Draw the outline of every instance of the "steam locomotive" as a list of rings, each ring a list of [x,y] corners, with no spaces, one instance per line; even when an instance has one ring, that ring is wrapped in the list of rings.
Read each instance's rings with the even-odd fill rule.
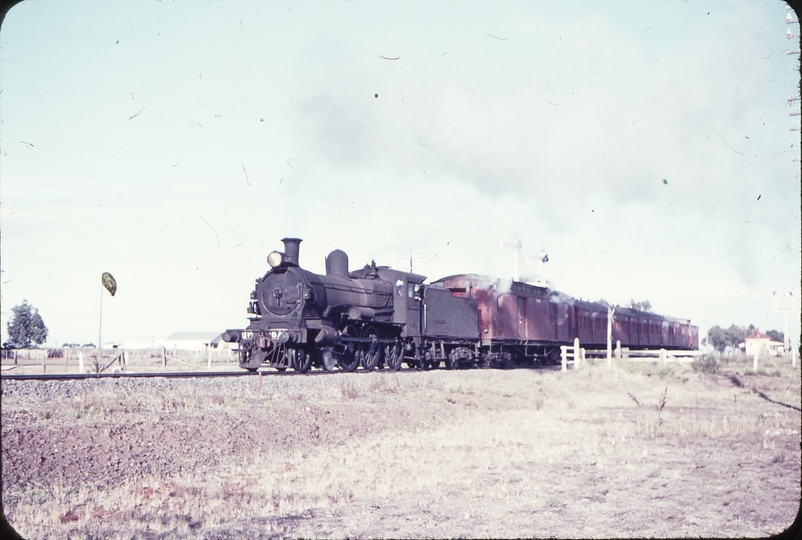
[[[425,285],[426,276],[371,264],[350,273],[347,253],[335,249],[325,258],[325,276],[304,269],[299,265],[300,238],[283,238],[284,252],[273,251],[266,257],[271,270],[257,280],[248,308],[250,324],[244,329],[229,329],[221,336],[224,341],[238,343],[240,367],[252,371],[264,366],[283,371],[290,367],[303,373],[314,367],[328,371],[384,368],[399,370],[403,364],[420,369],[471,367],[503,367],[559,362],[560,347],[578,338],[588,349],[607,345],[608,309],[606,305],[582,301],[538,285],[473,274],[453,275]],[[616,308],[612,322],[612,338],[626,347],[680,349],[698,349],[698,329],[687,320],[671,318],[633,309]]]

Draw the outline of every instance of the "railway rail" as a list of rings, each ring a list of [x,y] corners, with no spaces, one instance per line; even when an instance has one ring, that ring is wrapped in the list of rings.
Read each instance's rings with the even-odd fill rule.
[[[260,372],[239,371],[193,372],[124,372],[102,373],[64,373],[12,374],[4,373],[0,374],[0,380],[70,380],[116,378],[211,378],[257,376],[261,374],[270,375],[286,376],[303,375],[297,372],[264,371]],[[321,371],[307,373],[307,375],[316,375],[326,373]]]
[[[420,372],[421,370],[413,368],[396,370],[359,370],[352,372],[341,370],[330,372],[323,370],[311,370],[307,372],[263,370],[253,372],[249,371],[206,371],[146,372],[58,373],[49,373],[17,374],[6,371],[0,373],[0,380],[80,380],[85,379],[122,378],[216,378],[258,376],[262,375],[277,376],[305,376],[324,375],[331,376],[340,373],[351,373],[360,374],[385,372],[390,373],[403,373]],[[560,369],[560,365],[539,365],[537,366],[522,368],[556,371]],[[437,369],[425,371],[441,371]]]

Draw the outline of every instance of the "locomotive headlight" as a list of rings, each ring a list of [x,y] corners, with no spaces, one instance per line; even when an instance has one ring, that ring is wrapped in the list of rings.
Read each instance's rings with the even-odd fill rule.
[[[282,264],[283,260],[283,254],[277,251],[273,251],[268,255],[267,260],[268,264],[273,268],[277,268]]]

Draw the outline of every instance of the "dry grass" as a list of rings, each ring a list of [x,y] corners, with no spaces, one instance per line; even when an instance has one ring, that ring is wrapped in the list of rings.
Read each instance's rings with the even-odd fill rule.
[[[566,373],[523,370],[343,375],[331,378],[332,385],[299,390],[254,392],[177,390],[167,395],[133,393],[123,398],[114,390],[91,392],[76,398],[57,398],[49,418],[43,405],[23,398],[3,399],[3,420],[41,425],[62,422],[131,422],[140,417],[175,416],[210,410],[237,412],[256,408],[278,420],[282,407],[303,408],[322,422],[322,410],[386,415],[388,427],[326,445],[314,441],[273,452],[248,452],[228,457],[212,470],[173,477],[136,477],[104,490],[88,482],[77,489],[43,482],[24,486],[3,486],[4,508],[10,520],[32,537],[156,537],[359,536],[590,536],[763,535],[777,532],[795,518],[800,486],[790,478],[799,478],[799,413],[766,402],[747,389],[734,387],[726,377],[697,375],[687,366],[654,366],[634,364],[609,370],[601,364]],[[799,372],[794,378],[759,376],[761,385],[771,378],[777,399],[799,399]],[[393,418],[417,414],[410,428],[393,429]],[[423,414],[415,412],[422,402],[430,405]],[[783,484],[782,492],[768,490]],[[775,509],[767,519],[765,508]]]

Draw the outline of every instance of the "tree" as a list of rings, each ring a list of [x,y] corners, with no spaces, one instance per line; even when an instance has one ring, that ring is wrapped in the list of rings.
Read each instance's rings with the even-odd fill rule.
[[[12,308],[13,315],[7,325],[9,340],[16,348],[25,348],[29,347],[33,344],[39,345],[43,343],[47,340],[48,330],[44,323],[42,318],[37,309],[30,305],[26,299],[23,303]]]
[[[726,331],[726,340],[728,345],[733,349],[737,349],[741,343],[744,343],[745,335],[745,329],[738,326],[733,323]]]
[[[784,343],[784,333],[776,330],[770,330],[765,333],[774,341]]]
[[[708,330],[707,342],[711,345],[721,354],[727,346],[727,339],[726,332],[720,327],[717,325]]]

